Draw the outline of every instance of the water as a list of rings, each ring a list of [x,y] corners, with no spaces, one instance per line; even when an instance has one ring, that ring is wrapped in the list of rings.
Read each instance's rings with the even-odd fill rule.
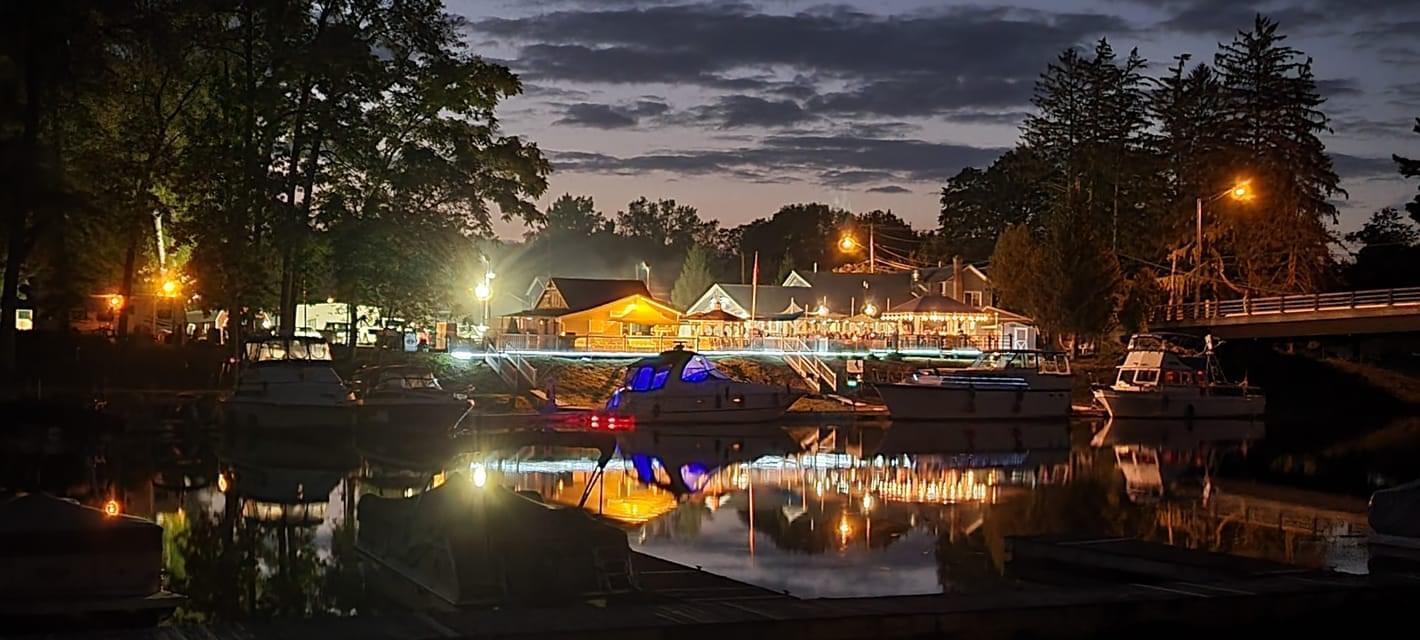
[[[585,509],[624,530],[633,550],[797,597],[969,593],[1022,587],[1007,561],[1006,537],[1043,534],[1127,536],[1346,572],[1366,572],[1364,516],[1347,516],[1320,496],[1247,479],[1275,474],[1280,454],[1265,451],[1267,428],[1251,423],[1077,423],[1063,424],[900,425],[887,428],[832,425],[646,428],[622,435],[521,431],[448,439],[414,439],[397,434],[224,435],[197,430],[123,434],[98,428],[12,430],[0,446],[0,489],[43,490],[94,505],[117,499],[125,512],[153,519],[163,526],[167,588],[190,597],[178,619],[240,619],[253,616],[357,614],[422,607],[402,581],[357,552],[356,514],[362,496],[410,497],[447,482],[471,482],[471,478],[538,495],[546,502]]]

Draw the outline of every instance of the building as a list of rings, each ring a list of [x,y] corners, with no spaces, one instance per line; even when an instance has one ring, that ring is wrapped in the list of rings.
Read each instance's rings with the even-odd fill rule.
[[[553,277],[546,282],[533,307],[504,316],[504,334],[500,340],[507,346],[523,348],[597,350],[612,351],[642,351],[672,346],[679,326],[681,314],[674,308],[654,298],[641,280],[569,278]]]

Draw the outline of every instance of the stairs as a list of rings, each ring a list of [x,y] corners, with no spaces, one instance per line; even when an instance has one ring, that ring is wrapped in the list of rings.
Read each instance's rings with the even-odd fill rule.
[[[800,338],[785,338],[783,345],[785,362],[808,384],[810,389],[816,393],[836,393],[839,388],[837,371],[830,363],[820,357]]]
[[[484,360],[497,374],[506,383],[515,390],[532,389],[536,387],[536,369],[521,355],[505,351],[485,352]]]

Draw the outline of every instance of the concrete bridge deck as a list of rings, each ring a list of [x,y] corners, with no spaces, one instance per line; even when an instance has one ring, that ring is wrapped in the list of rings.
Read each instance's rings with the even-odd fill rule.
[[[1207,301],[1156,308],[1151,316],[1150,327],[1165,330],[1204,330],[1223,338],[1264,338],[1420,332],[1420,287],[1289,295],[1221,301]]]

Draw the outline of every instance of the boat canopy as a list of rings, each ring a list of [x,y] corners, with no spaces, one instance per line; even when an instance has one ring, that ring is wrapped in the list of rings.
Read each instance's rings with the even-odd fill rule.
[[[717,369],[711,361],[702,355],[681,349],[674,349],[653,357],[640,360],[628,367],[624,380],[624,389],[635,392],[653,391],[664,388],[669,380],[674,379],[684,383],[694,384],[712,380],[729,380],[729,377]]]
[[[975,370],[991,370],[1024,369],[1038,370],[1042,373],[1055,373],[1068,374],[1070,370],[1067,356],[1060,352],[1049,352],[1034,350],[995,350],[982,353],[969,368]]]

